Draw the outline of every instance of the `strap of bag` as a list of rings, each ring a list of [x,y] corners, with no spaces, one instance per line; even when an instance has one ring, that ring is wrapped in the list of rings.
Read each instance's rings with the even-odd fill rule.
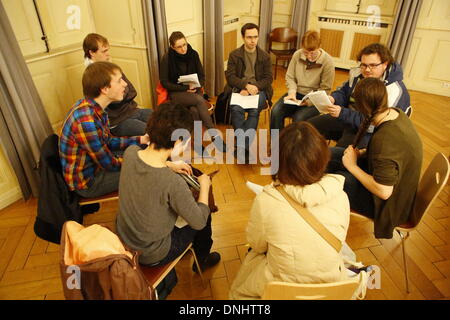
[[[337,238],[327,229],[325,227],[322,223],[317,220],[310,211],[305,208],[291,198],[280,184],[274,184],[275,187],[281,194],[289,203],[302,217],[311,227],[339,253],[341,249],[342,245],[341,241]]]

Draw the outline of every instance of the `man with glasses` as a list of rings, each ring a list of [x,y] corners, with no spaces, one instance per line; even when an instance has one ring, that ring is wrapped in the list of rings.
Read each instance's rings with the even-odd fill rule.
[[[319,115],[319,111],[310,103],[308,98],[299,105],[292,104],[292,102],[298,103],[303,99],[305,95],[312,91],[323,90],[329,94],[333,85],[335,73],[335,66],[331,56],[324,50],[320,48],[321,40],[317,31],[310,30],[303,35],[301,43],[301,48],[294,53],[285,76],[288,93],[282,96],[275,104],[271,112],[271,116],[270,129],[284,129],[284,121],[286,117],[292,117],[293,122],[304,121],[315,116]]]
[[[331,94],[330,99],[333,105],[328,108],[328,114],[314,117],[307,121],[313,124],[327,139],[337,140],[337,146],[344,148],[351,144],[358,129],[363,120],[362,114],[355,110],[352,105],[354,102],[352,95],[354,89],[359,80],[371,77],[379,79],[385,83],[388,93],[388,103],[389,107],[397,107],[405,111],[410,105],[410,96],[403,82],[403,72],[401,66],[395,62],[388,48],[383,45],[378,43],[373,43],[362,49],[357,58],[360,63],[358,68],[350,69],[350,78],[344,84]],[[370,134],[373,128],[369,127],[368,133],[361,142],[359,147],[365,147],[370,139]]]

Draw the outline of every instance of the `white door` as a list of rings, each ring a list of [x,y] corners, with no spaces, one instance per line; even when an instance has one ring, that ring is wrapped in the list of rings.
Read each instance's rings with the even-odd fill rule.
[[[0,146],[0,210],[9,205],[22,198],[22,194],[16,177],[8,159],[6,157],[2,147]]]

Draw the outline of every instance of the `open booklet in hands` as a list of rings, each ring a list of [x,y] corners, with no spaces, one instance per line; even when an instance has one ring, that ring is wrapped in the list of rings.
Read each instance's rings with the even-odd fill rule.
[[[179,76],[178,80],[178,84],[179,83],[186,85],[193,84],[195,89],[196,88],[201,87],[201,85],[199,81],[197,73],[193,73],[195,74],[191,74]]]
[[[320,113],[327,113],[327,107],[332,105],[332,104],[326,92],[322,90],[318,90],[320,91],[312,91],[306,95],[300,100],[296,102],[292,100],[284,98],[284,103],[286,104],[290,104],[299,106],[305,101],[306,101],[308,98]]]

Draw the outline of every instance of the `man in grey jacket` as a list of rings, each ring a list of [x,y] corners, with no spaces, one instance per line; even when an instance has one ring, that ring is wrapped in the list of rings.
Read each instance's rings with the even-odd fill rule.
[[[235,130],[236,143],[237,148],[234,156],[239,157],[238,163],[243,163],[240,161],[245,154],[245,163],[250,163],[250,146],[254,138],[258,124],[260,112],[266,107],[266,100],[271,106],[271,99],[273,95],[273,90],[271,85],[273,80],[271,62],[269,54],[257,46],[259,35],[259,30],[258,26],[252,23],[247,23],[241,29],[241,33],[244,43],[241,47],[231,52],[228,61],[227,69],[225,73],[227,82],[224,91],[227,96],[231,96],[232,92],[244,96],[255,95],[259,95],[257,108],[249,108],[247,106],[230,103],[232,125]],[[245,117],[245,112],[249,113],[246,120]]]

